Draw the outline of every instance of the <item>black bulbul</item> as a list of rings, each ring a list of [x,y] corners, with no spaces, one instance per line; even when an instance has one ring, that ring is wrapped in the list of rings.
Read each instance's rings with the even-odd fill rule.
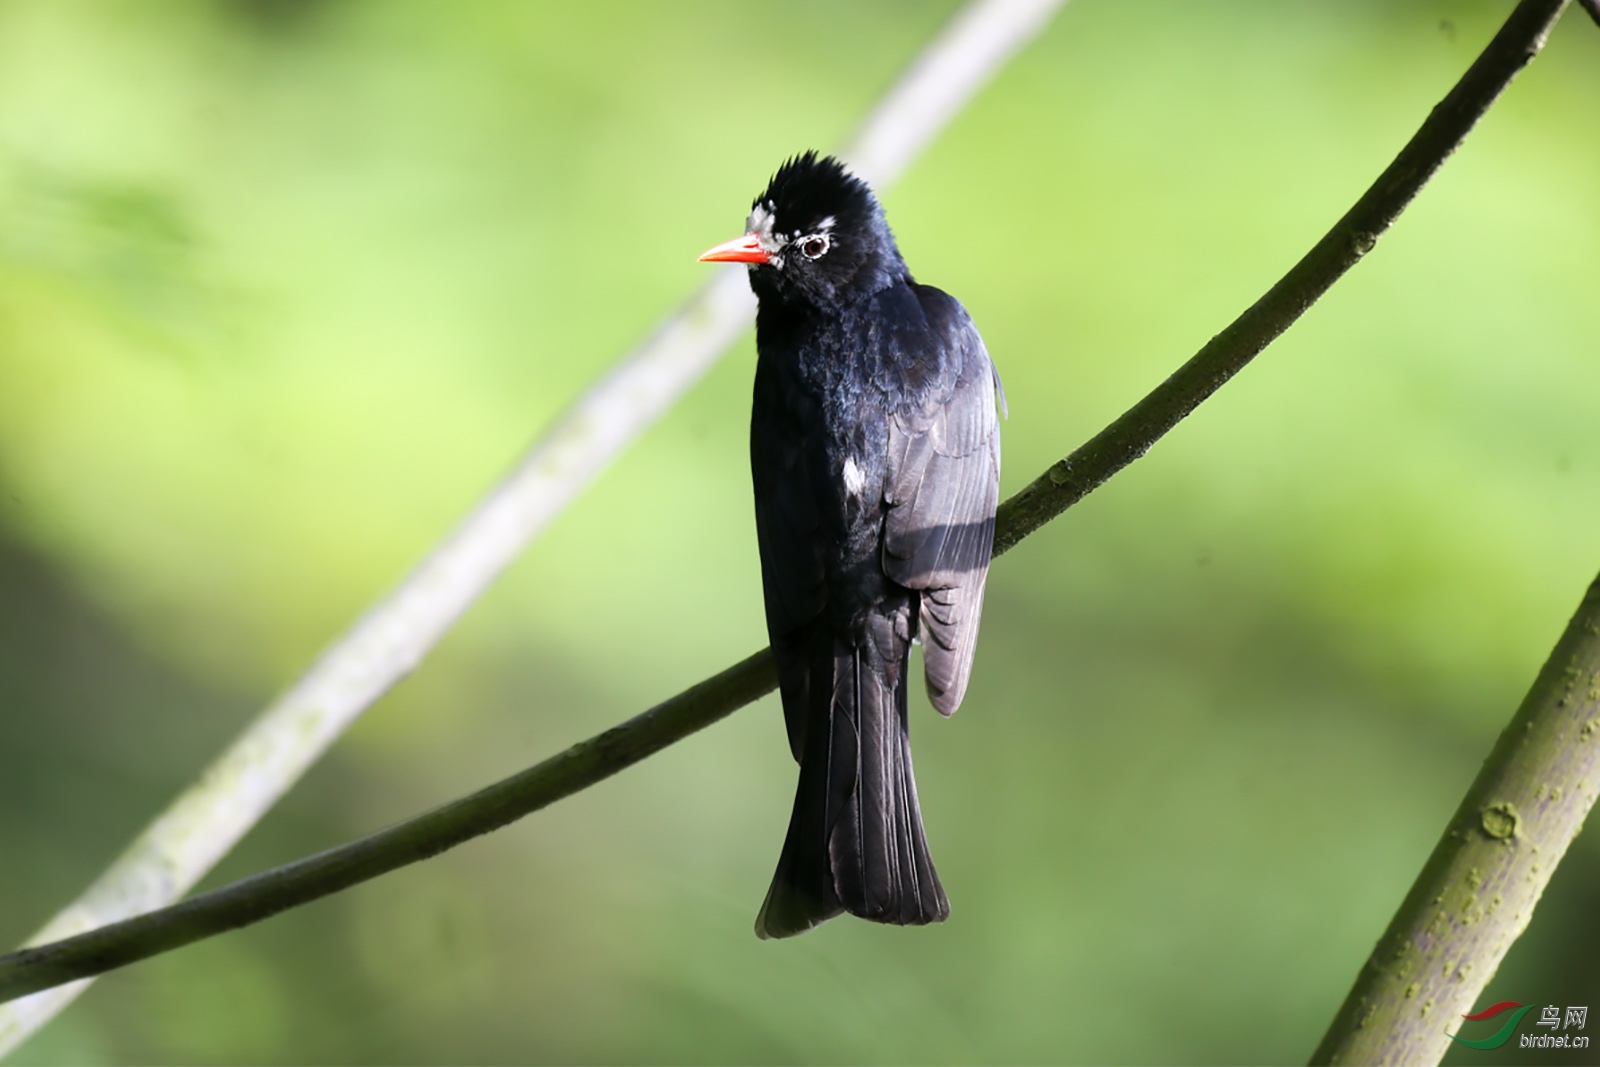
[[[921,637],[929,700],[944,716],[955,712],[968,685],[992,545],[1001,465],[996,402],[1005,403],[985,346],[964,306],[941,290],[914,282],[872,190],[835,159],[810,152],[785,162],[753,204],[745,236],[708,250],[700,260],[748,262],[750,283],[759,300],[751,457],[766,614],[791,749],[801,768],[788,834],[755,930],[762,938],[792,936],[844,911],[885,924],[921,924],[946,919],[950,909],[925,841],[913,773],[906,714],[910,644]]]

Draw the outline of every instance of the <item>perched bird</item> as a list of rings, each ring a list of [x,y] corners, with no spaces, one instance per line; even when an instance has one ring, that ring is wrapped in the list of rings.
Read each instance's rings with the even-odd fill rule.
[[[785,162],[752,206],[745,236],[707,250],[700,260],[744,262],[759,302],[751,457],[766,614],[789,740],[801,771],[788,833],[755,930],[763,938],[796,935],[844,911],[874,921],[904,925],[943,921],[950,909],[925,840],[912,769],[907,718],[908,657],[912,642],[921,637],[929,700],[945,716],[956,711],[969,681],[994,530],[1000,461],[996,403],[1005,404],[997,376],[970,316],[953,296],[913,281],[872,190],[835,159],[809,152]]]

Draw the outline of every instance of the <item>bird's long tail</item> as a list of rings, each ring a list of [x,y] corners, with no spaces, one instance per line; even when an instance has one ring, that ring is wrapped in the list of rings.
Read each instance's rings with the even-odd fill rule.
[[[789,829],[774,878],[755,925],[762,938],[790,937],[844,911],[878,922],[907,925],[942,921],[950,911],[926,843],[914,781],[907,720],[907,663],[910,639],[898,631],[895,614],[872,618],[867,641],[856,647],[822,633],[813,644],[807,698],[809,703],[799,781]]]

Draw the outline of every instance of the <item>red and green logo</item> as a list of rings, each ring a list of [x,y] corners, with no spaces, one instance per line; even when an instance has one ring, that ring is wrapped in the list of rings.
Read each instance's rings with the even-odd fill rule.
[[[1467,1039],[1454,1034],[1448,1035],[1456,1042],[1475,1049],[1484,1050],[1496,1049],[1508,1042],[1524,1015],[1532,1009],[1533,1005],[1526,1005],[1513,1001],[1502,1001],[1474,1014],[1463,1015],[1464,1019],[1470,1022],[1480,1022],[1494,1018],[1512,1009],[1516,1009],[1497,1031],[1489,1037],[1478,1039]]]

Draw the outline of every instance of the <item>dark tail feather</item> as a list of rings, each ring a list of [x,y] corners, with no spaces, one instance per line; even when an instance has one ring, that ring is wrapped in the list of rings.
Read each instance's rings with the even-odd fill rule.
[[[875,618],[873,640],[860,649],[828,643],[812,660],[811,700],[799,782],[789,830],[773,881],[755,925],[762,938],[794,936],[844,911],[875,921],[904,925],[942,921],[950,912],[924,837],[913,774],[907,720],[907,642],[895,635],[893,617]]]

